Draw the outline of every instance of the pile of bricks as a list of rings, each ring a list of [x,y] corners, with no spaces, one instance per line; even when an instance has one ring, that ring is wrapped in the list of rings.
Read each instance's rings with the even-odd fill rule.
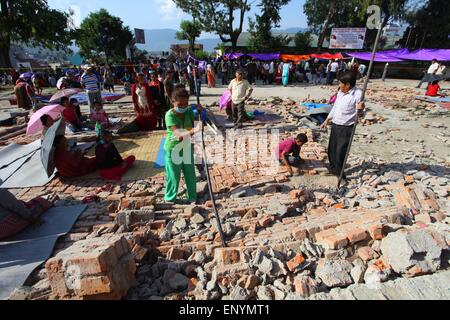
[[[119,235],[107,235],[100,238],[96,238],[79,241],[67,249],[58,253],[56,256],[48,260],[45,265],[53,295],[61,299],[74,299],[97,300],[104,299],[113,300],[118,300],[125,296],[130,287],[136,282],[134,276],[136,269],[134,258],[131,252],[130,246],[125,238]]]

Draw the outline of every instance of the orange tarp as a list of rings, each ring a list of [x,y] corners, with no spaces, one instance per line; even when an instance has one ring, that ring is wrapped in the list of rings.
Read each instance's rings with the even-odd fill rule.
[[[281,60],[286,62],[287,61],[291,61],[298,62],[304,60],[308,60],[312,57],[309,55],[297,55],[285,54],[281,54],[280,57]]]

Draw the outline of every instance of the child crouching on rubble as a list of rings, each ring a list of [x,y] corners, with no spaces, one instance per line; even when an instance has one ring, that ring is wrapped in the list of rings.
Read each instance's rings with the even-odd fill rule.
[[[284,164],[288,170],[291,176],[293,175],[293,171],[292,166],[298,166],[301,161],[300,155],[301,147],[308,142],[308,137],[304,134],[300,134],[295,138],[290,138],[281,142],[275,151],[277,158],[280,162]]]
[[[174,107],[166,113],[165,119],[167,130],[167,137],[165,145],[165,161],[166,183],[165,196],[164,198],[166,202],[175,202],[178,194],[178,190],[182,171],[187,189],[189,203],[195,203],[197,198],[196,179],[194,157],[194,148],[191,139],[201,128],[194,128],[195,115],[192,109],[189,105],[189,94],[184,87],[177,86],[172,93],[172,99]],[[202,107],[198,106],[198,112],[201,113]]]

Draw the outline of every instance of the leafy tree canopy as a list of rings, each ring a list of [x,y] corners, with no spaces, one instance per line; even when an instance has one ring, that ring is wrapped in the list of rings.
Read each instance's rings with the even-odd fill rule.
[[[109,12],[105,9],[101,9],[97,12],[92,13],[82,21],[80,28],[77,31],[76,43],[80,48],[80,54],[87,59],[98,60],[99,56],[104,55],[106,62],[110,62],[112,60],[120,60],[126,57],[126,46],[130,44],[133,38],[133,35],[128,27],[124,26],[122,20],[109,14]]]
[[[177,39],[180,40],[187,40],[189,43],[191,53],[192,52],[194,52],[195,42],[195,41],[201,34],[202,30],[201,28],[201,24],[197,21],[192,21],[194,22],[184,20],[180,23],[180,27],[181,31],[178,31],[176,34]]]
[[[63,49],[70,45],[72,38],[72,34],[68,27],[69,14],[53,9],[49,8],[47,0],[0,0],[0,66],[5,67],[10,67],[9,50],[12,42],[22,42],[29,45],[35,46],[39,46],[51,49]]]

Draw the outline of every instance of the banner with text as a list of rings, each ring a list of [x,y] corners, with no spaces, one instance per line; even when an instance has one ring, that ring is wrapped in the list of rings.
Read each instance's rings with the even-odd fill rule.
[[[366,33],[367,28],[333,28],[331,34],[330,40],[330,44],[329,49],[363,49]]]

